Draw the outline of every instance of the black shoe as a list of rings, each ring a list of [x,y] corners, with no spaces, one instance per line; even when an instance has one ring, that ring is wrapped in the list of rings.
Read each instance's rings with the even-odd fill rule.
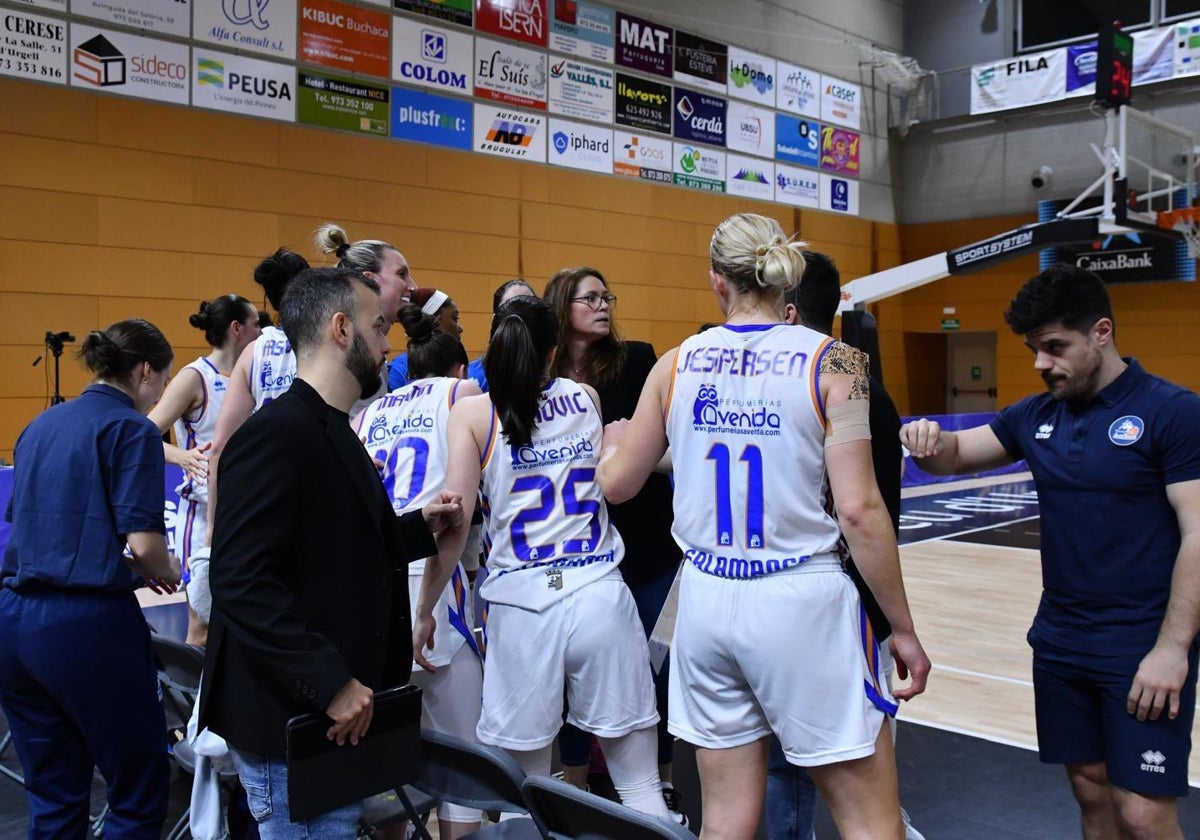
[[[672,819],[683,827],[688,829],[689,825],[688,819],[682,808],[682,800],[678,791],[668,783],[663,783],[662,790],[664,801]]]

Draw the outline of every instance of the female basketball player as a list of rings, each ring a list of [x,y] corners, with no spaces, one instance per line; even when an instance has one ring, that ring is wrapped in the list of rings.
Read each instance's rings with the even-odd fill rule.
[[[551,307],[536,298],[517,297],[503,304],[495,315],[485,364],[490,394],[460,399],[449,416],[447,488],[461,490],[467,522],[479,490],[489,543],[489,575],[480,592],[489,602],[488,663],[484,676],[479,740],[508,749],[528,773],[549,774],[551,743],[560,727],[564,682],[569,703],[569,722],[598,736],[616,789],[627,806],[667,818],[656,765],[656,711],[646,643],[632,598],[618,571],[624,545],[609,520],[594,477],[602,436],[598,397],[591,387],[547,375],[559,329]],[[439,557],[426,565],[414,623],[414,659],[428,668],[425,652],[438,626],[433,610],[460,557],[466,532],[460,529],[439,544]]]
[[[416,302],[401,307],[400,319],[408,336],[406,360],[410,383],[371,403],[355,421],[355,430],[374,459],[383,464],[382,479],[397,515],[421,508],[437,496],[445,480],[447,455],[446,428],[451,407],[460,399],[481,393],[476,383],[465,379],[468,356],[457,335],[445,330]],[[443,589],[434,608],[437,624],[434,643],[425,652],[426,660],[437,668],[435,672],[416,670],[411,680],[423,689],[423,725],[469,741],[477,741],[483,666],[472,630],[474,624],[469,603],[470,584],[462,560],[454,568],[450,584]],[[449,840],[479,830],[481,811],[443,802],[438,806],[439,836]],[[411,604],[416,605],[425,564],[424,560],[408,564]],[[462,556],[467,565],[478,566],[479,542],[470,540]]]
[[[198,312],[190,316],[189,323],[203,332],[212,352],[184,366],[168,385],[161,399],[149,414],[149,419],[163,432],[173,425],[178,446],[164,444],[166,461],[184,468],[184,481],[177,489],[180,499],[175,521],[174,548],[182,563],[182,579],[185,584],[189,581],[188,560],[195,550],[207,544],[207,452],[211,445],[217,416],[227,390],[230,374],[243,349],[259,336],[258,311],[245,297],[229,294],[201,304]],[[206,637],[205,625],[189,605],[187,644],[203,645]]]
[[[895,537],[874,479],[869,442],[866,356],[805,327],[781,325],[781,295],[803,275],[802,243],[788,242],[777,222],[762,216],[738,213],[717,226],[710,245],[711,284],[727,323],[692,337],[655,364],[632,421],[614,426],[598,475],[607,499],[618,503],[634,495],[670,445],[676,475],[673,532],[685,555],[670,679],[669,730],[697,746],[704,816],[702,837],[753,838],[759,819],[766,777],[767,734],[778,734],[789,762],[809,768],[844,838],[903,838],[893,747],[884,720],[897,709],[879,672],[878,651],[853,584],[842,568],[841,532],[894,629],[892,642],[902,676],[912,673],[912,684],[894,695],[905,700],[923,691],[930,664],[916,636],[900,577]]]

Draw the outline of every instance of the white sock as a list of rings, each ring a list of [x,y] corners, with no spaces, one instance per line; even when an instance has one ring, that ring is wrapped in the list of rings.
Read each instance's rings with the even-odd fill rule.
[[[638,811],[669,819],[670,815],[664,802],[657,761],[657,731],[654,725],[617,738],[598,738],[606,760],[610,776],[623,804]]]

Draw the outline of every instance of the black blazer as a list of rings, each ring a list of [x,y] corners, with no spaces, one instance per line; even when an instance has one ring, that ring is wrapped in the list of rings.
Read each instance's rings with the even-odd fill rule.
[[[350,428],[347,415],[328,406],[311,386],[298,379],[288,392],[256,413],[231,437],[221,457],[210,570],[213,601],[199,720],[240,750],[279,757],[285,754],[285,724],[295,714],[325,710],[335,694],[352,676],[374,690],[407,683],[412,667],[407,561],[436,554],[436,546],[418,511],[396,518],[371,459]]]

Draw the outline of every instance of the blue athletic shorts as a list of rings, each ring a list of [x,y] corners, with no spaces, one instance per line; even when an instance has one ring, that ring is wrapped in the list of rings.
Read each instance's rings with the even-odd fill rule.
[[[1143,795],[1180,797],[1188,794],[1188,762],[1196,700],[1197,648],[1193,647],[1189,657],[1189,672],[1182,691],[1179,715],[1172,721],[1164,710],[1157,721],[1140,721],[1126,710],[1127,696],[1141,657],[1107,657],[1036,651],[1033,665],[1036,717],[1040,758],[1043,763],[1069,764],[1105,762],[1110,784]]]

